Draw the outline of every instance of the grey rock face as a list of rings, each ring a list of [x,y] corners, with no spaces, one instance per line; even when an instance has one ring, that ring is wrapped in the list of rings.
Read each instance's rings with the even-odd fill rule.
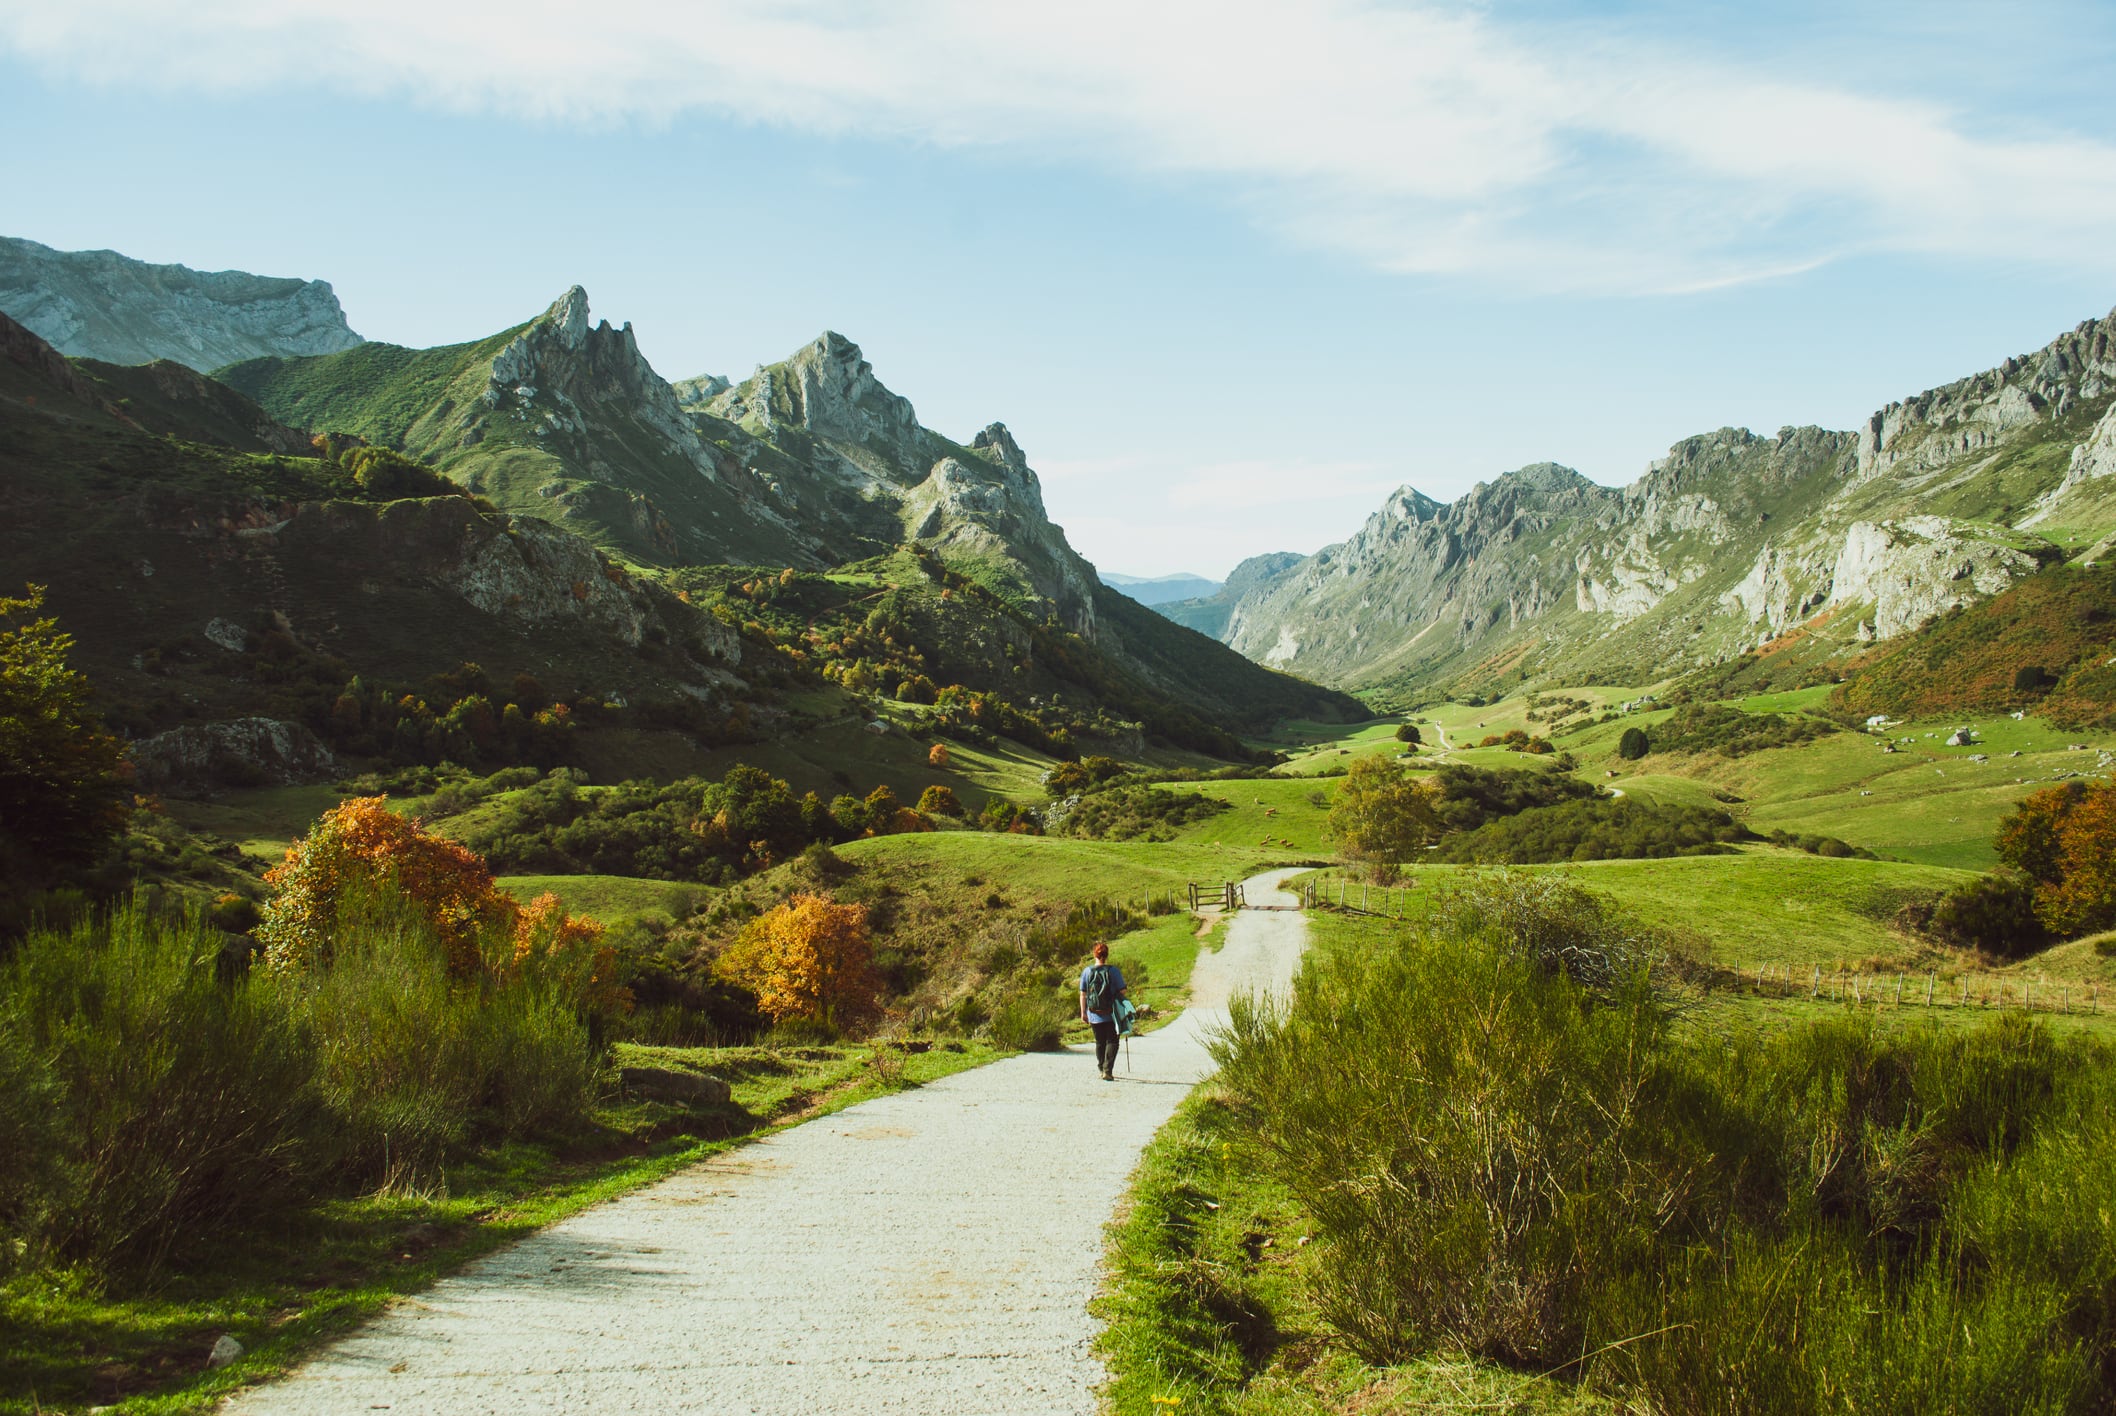
[[[204,372],[249,358],[333,353],[363,342],[348,326],[335,294],[327,282],[259,276],[237,271],[201,272],[179,265],[153,265],[109,251],[63,252],[23,239],[0,237],[0,309],[68,356],[91,357],[118,364],[142,364],[165,358]]]
[[[285,785],[326,779],[337,771],[336,761],[326,746],[301,724],[254,717],[174,729],[133,744],[130,751],[138,783],[149,791],[195,790],[231,786]]]
[[[1600,488],[1547,463],[1506,474],[1446,507],[1403,489],[1355,535],[1236,597],[1220,637],[1251,658],[1349,687],[1468,672],[1471,677],[1612,667],[1657,674],[1729,657],[1792,632],[1816,632],[1841,615],[1847,645],[1889,638],[1915,628],[1934,615],[2002,591],[2058,554],[2027,528],[2106,505],[2116,467],[2116,316],[2086,322],[2036,353],[1877,411],[1854,433],[1787,428],[1772,439],[1734,428],[1684,440],[1625,489]],[[2026,514],[2007,525],[2024,490]]]

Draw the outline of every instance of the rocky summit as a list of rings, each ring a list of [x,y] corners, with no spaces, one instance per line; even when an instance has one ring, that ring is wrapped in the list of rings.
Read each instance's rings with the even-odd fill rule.
[[[25,239],[0,237],[0,310],[65,354],[127,365],[169,360],[202,372],[258,356],[324,354],[352,348],[363,341],[350,329],[330,284],[321,281],[259,276],[239,271],[201,272],[182,265],[149,264],[107,250],[64,252]]]
[[[1355,689],[1491,689],[1534,676],[1645,680],[1803,637],[1829,655],[1908,633],[1946,611],[1987,599],[2055,561],[2099,555],[2116,525],[2116,317],[2087,321],[2038,352],[1879,410],[1854,432],[1788,427],[1769,437],[1729,428],[1681,440],[1629,487],[1607,488],[1550,462],[1507,472],[1446,506],[1405,487],[1348,540],[1251,580],[1237,592],[1168,610],[1261,662]]]

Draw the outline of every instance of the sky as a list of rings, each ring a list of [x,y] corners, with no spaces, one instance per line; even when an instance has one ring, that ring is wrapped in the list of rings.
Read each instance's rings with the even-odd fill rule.
[[[2116,5],[2070,0],[1924,4],[1355,0],[885,0],[692,0],[367,0],[358,7],[307,0],[0,0],[0,233],[160,261],[330,280],[363,336],[416,346],[469,340],[525,320],[577,282],[667,377],[746,373],[833,328],[858,341],[881,379],[953,438],[1004,420],[1038,468],[1050,514],[1098,567],[1133,575],[1223,574],[1245,556],[1343,540],[1401,484],[1447,501],[1510,468],[1548,459],[1622,485],[1680,438],[1720,427],[1852,426],[1882,405],[2030,351],[2116,301]]]

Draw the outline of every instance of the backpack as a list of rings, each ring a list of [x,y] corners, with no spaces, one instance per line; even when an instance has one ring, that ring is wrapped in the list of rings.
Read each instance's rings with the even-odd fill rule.
[[[1115,969],[1108,964],[1097,964],[1090,967],[1084,988],[1087,1011],[1108,1017],[1112,1014],[1116,993],[1114,979]]]

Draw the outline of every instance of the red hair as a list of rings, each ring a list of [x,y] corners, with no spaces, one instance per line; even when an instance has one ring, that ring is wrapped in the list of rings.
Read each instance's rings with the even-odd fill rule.
[[[1093,947],[1092,951],[1097,961],[1106,961],[1110,949],[1106,942],[1097,942]]]

